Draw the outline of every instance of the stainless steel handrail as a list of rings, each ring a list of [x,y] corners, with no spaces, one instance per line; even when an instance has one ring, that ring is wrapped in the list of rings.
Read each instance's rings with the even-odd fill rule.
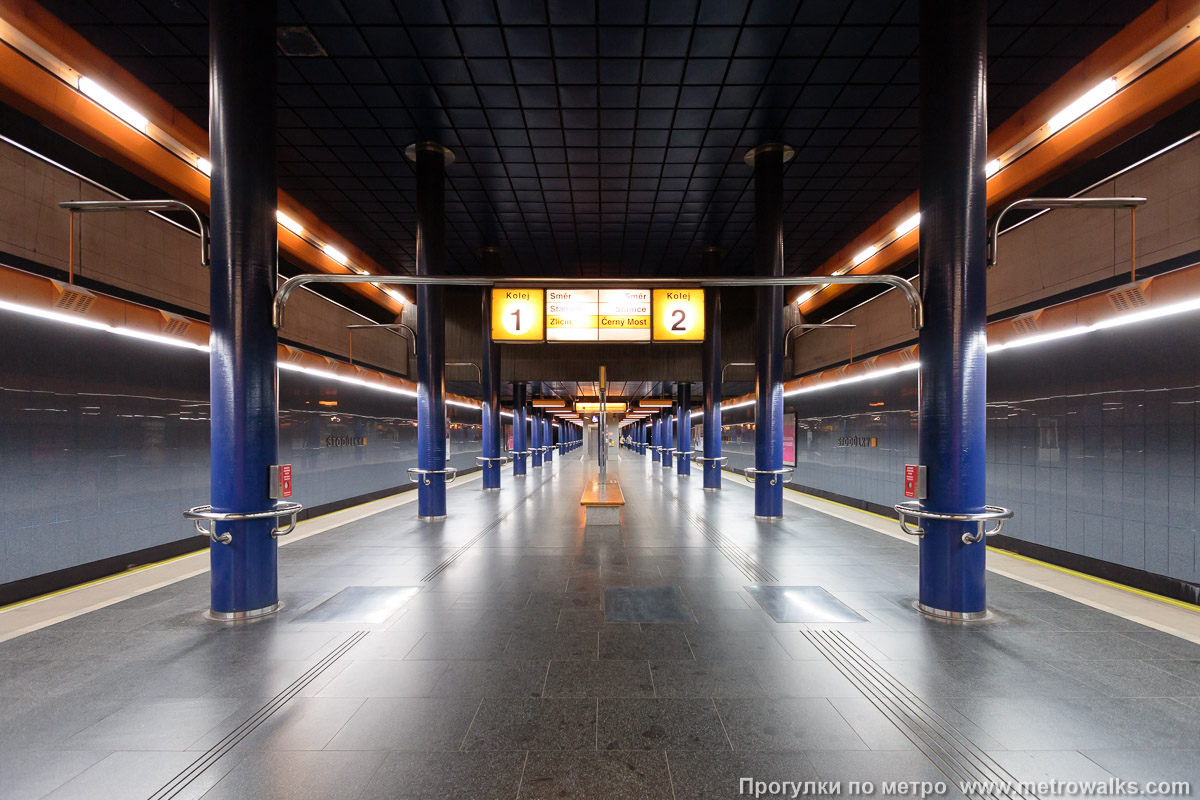
[[[395,332],[402,330],[407,331],[410,335],[407,337],[401,335],[401,339],[407,339],[411,344],[412,354],[416,355],[417,350],[416,335],[414,330],[408,324],[397,322],[392,323],[353,324],[345,326],[347,329],[352,330],[376,328],[391,330]]]
[[[500,462],[501,465],[509,463],[511,459],[510,460],[507,456],[493,457],[475,456],[476,463],[486,462],[490,465],[491,462]]]
[[[997,506],[985,505],[983,512],[967,513],[954,513],[927,511],[920,507],[919,501],[910,501],[897,504],[893,507],[899,516],[899,523],[903,532],[910,535],[923,536],[925,532],[921,527],[910,528],[906,517],[956,522],[973,522],[978,526],[976,535],[965,533],[961,537],[964,544],[977,543],[987,537],[999,533],[1005,521],[1015,516],[1012,510]],[[997,524],[993,529],[986,529],[985,523],[994,519]]]
[[[757,367],[756,362],[731,362],[724,365],[721,370],[721,379],[723,383],[726,379],[725,374],[727,369],[734,367]]]
[[[696,456],[691,460],[702,462],[728,462],[729,456],[708,457],[706,456]]]
[[[431,470],[411,467],[407,469],[410,482],[415,483],[422,483],[427,486],[431,485],[428,476],[435,474],[450,475],[446,480],[446,484],[450,484],[456,479],[458,470],[452,467]]]
[[[284,309],[291,294],[299,287],[312,283],[351,283],[460,286],[522,286],[557,287],[582,285],[592,287],[715,287],[865,285],[880,284],[900,290],[909,302],[912,312],[912,328],[917,329],[924,327],[923,307],[918,290],[907,280],[895,275],[825,275],[782,277],[768,276],[740,277],[648,278],[547,278],[503,276],[434,276],[314,273],[294,276],[284,281],[276,293],[273,311],[273,322],[276,329],[284,326]]]
[[[205,505],[192,508],[182,514],[187,519],[192,520],[198,533],[207,537],[214,542],[229,544],[232,540],[232,534],[227,532],[219,536],[214,532],[213,523],[279,518],[290,516],[290,523],[286,529],[272,528],[271,537],[286,536],[294,530],[297,524],[296,515],[303,510],[303,505],[293,502],[280,502],[271,510],[256,512],[215,512],[212,505]],[[207,520],[209,524],[207,528],[201,523]]]
[[[1130,196],[1126,197],[1034,197],[1020,199],[1010,204],[1000,211],[993,220],[988,233],[987,246],[987,268],[997,265],[998,260],[998,240],[1001,221],[1005,214],[1017,209],[1092,208],[1110,209],[1121,208],[1133,208],[1146,204],[1148,198],[1142,197]]]
[[[198,225],[202,251],[201,264],[205,267],[210,267],[210,237],[208,228],[199,212],[192,206],[174,199],[162,199],[158,200],[135,200],[65,201],[58,204],[62,208],[75,212],[94,212],[140,210],[148,211],[171,210],[183,210],[191,213]]]
[[[789,476],[784,482],[789,482],[792,475],[794,475],[795,468],[785,468],[770,470],[760,470],[752,467],[748,467],[743,470],[743,474],[749,483],[756,483],[758,474],[767,474],[772,475],[770,482],[772,486],[777,485],[782,475],[787,474]]]

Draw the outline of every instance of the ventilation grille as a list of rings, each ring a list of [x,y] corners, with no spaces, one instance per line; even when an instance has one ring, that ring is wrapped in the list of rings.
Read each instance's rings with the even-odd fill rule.
[[[287,355],[286,360],[289,363],[297,364],[303,360],[304,355],[302,351],[285,345]]]
[[[1024,334],[1034,334],[1041,330],[1039,322],[1041,311],[1032,314],[1016,317],[1011,321],[1017,332]]]
[[[160,329],[162,334],[171,336],[182,337],[186,335],[192,325],[191,321],[183,317],[166,312],[160,311],[162,318]]]
[[[1147,288],[1144,284],[1139,284],[1111,292],[1108,297],[1110,303],[1118,312],[1126,312],[1146,307],[1150,304]]]
[[[913,363],[916,359],[916,355],[912,348],[908,348],[900,351],[900,360],[904,363]]]
[[[54,281],[55,292],[57,296],[53,306],[58,310],[81,315],[87,315],[95,301],[95,295],[84,289]]]

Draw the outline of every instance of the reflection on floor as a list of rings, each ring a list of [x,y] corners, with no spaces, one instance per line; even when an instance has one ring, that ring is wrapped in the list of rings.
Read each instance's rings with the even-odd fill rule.
[[[232,628],[204,620],[208,576],[198,575],[0,644],[0,783],[5,798],[129,797],[288,798],[503,797],[742,798],[740,780],[841,782],[895,780],[945,781],[959,795],[947,773],[1027,780],[1200,780],[1200,646],[996,574],[987,577],[995,621],[964,629],[924,620],[911,609],[916,587],[916,547],[859,525],[790,503],[780,524],[753,521],[750,490],[731,480],[723,493],[702,493],[698,476],[681,477],[626,454],[618,467],[626,497],[622,526],[585,529],[578,501],[588,468],[568,457],[488,494],[471,483],[451,490],[450,521],[418,523],[413,504],[401,505],[297,542],[280,551],[284,611],[275,618]],[[790,621],[843,604],[851,613],[843,623]],[[793,598],[759,590],[762,585],[790,587]],[[684,622],[623,622],[664,617]],[[618,587],[659,587],[649,594]]]

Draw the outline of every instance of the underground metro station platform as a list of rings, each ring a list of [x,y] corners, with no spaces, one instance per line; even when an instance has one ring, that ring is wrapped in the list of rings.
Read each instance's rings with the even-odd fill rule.
[[[1200,0],[261,0],[0,0],[0,798],[562,799],[1193,797],[1200,782]]]

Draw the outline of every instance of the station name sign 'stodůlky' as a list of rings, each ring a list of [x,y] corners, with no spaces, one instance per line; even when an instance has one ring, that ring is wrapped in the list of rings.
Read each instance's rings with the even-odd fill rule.
[[[702,341],[704,337],[704,290],[698,288],[684,289],[620,289],[566,288],[533,289],[500,287],[492,289],[492,339],[499,342],[641,342]]]

